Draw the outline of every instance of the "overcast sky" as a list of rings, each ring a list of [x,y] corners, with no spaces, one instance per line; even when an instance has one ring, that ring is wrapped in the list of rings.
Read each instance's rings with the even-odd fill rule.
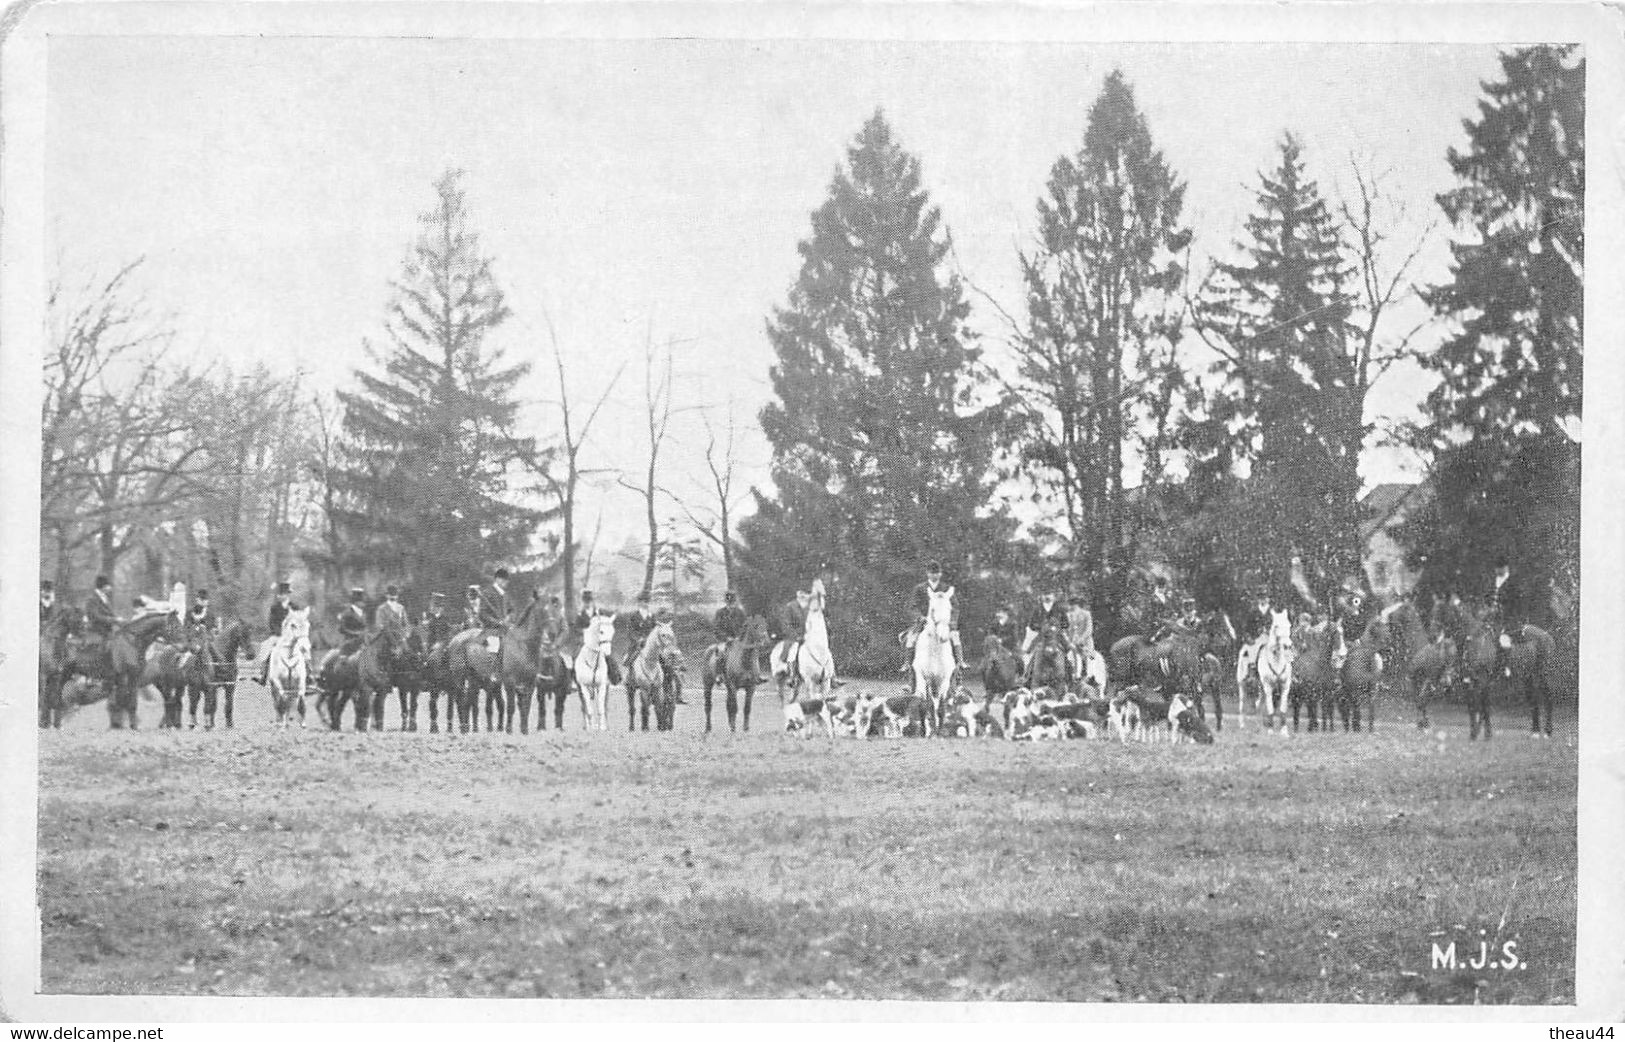
[[[1199,257],[1229,251],[1282,131],[1297,132],[1328,195],[1348,183],[1349,156],[1363,157],[1408,211],[1394,237],[1408,245],[1439,217],[1432,197],[1453,185],[1444,153],[1466,141],[1460,121],[1474,114],[1482,80],[1497,78],[1496,49],[1484,46],[947,44],[898,42],[554,41],[59,37],[50,42],[47,127],[48,256],[63,255],[70,273],[105,270],[144,253],[143,285],[155,304],[174,314],[180,348],[247,367],[258,359],[327,387],[349,386],[366,338],[379,339],[388,291],[441,170],[462,167],[475,225],[515,314],[495,342],[543,364],[525,394],[538,402],[555,398],[543,310],[555,321],[576,399],[594,398],[622,361],[638,359],[646,332],[677,340],[679,405],[735,406],[748,430],[740,448],[749,480],[765,480],[768,455],[753,418],[768,394],[765,319],[796,279],[797,247],[852,137],[877,106],[884,109],[902,145],[919,157],[966,278],[1014,312],[1021,310],[1016,249],[1031,248],[1035,203],[1056,157],[1078,150],[1087,110],[1112,68],[1122,68],[1170,165],[1188,182],[1187,211]],[[633,367],[606,410],[584,464],[637,468],[641,390]],[[675,424],[667,483],[681,489],[703,473],[697,413]],[[585,503],[585,526],[603,509],[606,534],[618,539],[639,526],[633,493],[609,488]],[[1410,415],[1424,388],[1411,372],[1378,387],[1376,417]],[[1446,277],[1448,228],[1439,227],[1416,275],[1425,282]],[[1368,457],[1367,482],[1406,476],[1402,452]],[[976,298],[974,325],[993,338],[1004,332],[995,311]],[[545,439],[548,413],[530,414]]]

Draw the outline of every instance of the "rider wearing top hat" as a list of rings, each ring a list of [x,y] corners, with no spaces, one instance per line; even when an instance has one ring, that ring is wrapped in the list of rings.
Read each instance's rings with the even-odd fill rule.
[[[508,601],[507,585],[510,577],[507,569],[500,567],[495,570],[491,584],[480,594],[480,619],[482,627],[489,629],[504,629],[510,620],[510,609]]]
[[[624,613],[616,620],[616,628],[618,632],[624,630],[628,639],[625,655],[622,664],[624,669],[630,672],[632,662],[641,651],[645,642],[658,623],[650,608],[651,597],[647,590],[642,590],[636,597],[637,608],[633,611]]]
[[[452,620],[445,614],[444,604],[445,598],[443,593],[435,591],[429,594],[429,606],[423,618],[424,634],[428,650],[432,653],[446,643],[452,635]]]
[[[366,594],[362,588],[353,588],[349,594],[349,600],[338,616],[338,627],[340,635],[343,639],[340,650],[343,655],[352,655],[359,651],[366,634],[367,625],[364,610]]]
[[[914,675],[912,667],[913,651],[928,619],[932,593],[939,593],[944,589],[942,567],[938,561],[932,561],[928,564],[926,578],[912,590],[911,603],[916,619],[904,640],[904,673],[909,677],[911,688]],[[963,670],[963,657],[959,628],[958,598],[956,594],[950,598],[950,638],[957,669]]]
[[[268,682],[268,673],[271,650],[281,635],[283,624],[290,612],[300,607],[291,600],[291,587],[289,581],[278,581],[273,601],[268,613],[269,638],[261,645],[258,661],[259,671],[255,681],[264,687]]]
[[[1033,646],[1041,634],[1047,631],[1052,632],[1060,644],[1064,660],[1069,661],[1068,653],[1071,647],[1069,606],[1065,598],[1060,595],[1060,582],[1053,582],[1043,588],[1039,602],[1027,616],[1021,650],[1026,663],[1025,684],[1032,686],[1035,657],[1031,654]]]
[[[571,630],[573,631],[576,654],[585,646],[586,634],[592,623],[593,617],[599,613],[592,590],[583,590],[581,594],[581,606],[576,616],[571,622]],[[618,664],[612,655],[607,657],[606,666],[609,683],[617,685],[621,683],[621,676]]]
[[[720,676],[724,662],[723,658],[729,640],[744,639],[747,621],[746,613],[739,604],[737,592],[729,588],[724,595],[724,604],[714,615],[714,625],[717,641],[710,650],[709,655],[713,662],[713,675]],[[753,645],[746,645],[743,650],[745,656],[743,666],[753,676],[760,676],[758,649]]]
[[[389,635],[385,645],[385,649],[395,649],[394,654],[404,650],[410,628],[410,622],[405,608],[399,599],[400,591],[396,584],[388,584],[385,590],[385,600],[375,609],[374,622],[379,631]]]
[[[187,617],[188,624],[192,626],[198,626],[210,631],[214,629],[216,620],[210,608],[208,590],[200,589],[194,594],[194,602],[189,611]]]
[[[87,600],[84,610],[87,632],[95,640],[105,644],[111,637],[117,625],[117,617],[111,602],[111,582],[105,575],[96,577],[92,596]]]
[[[1003,647],[1008,651],[1015,652],[1020,648],[1021,640],[1017,625],[1009,608],[1003,604],[996,608],[993,622],[989,628],[989,635],[997,638]]]

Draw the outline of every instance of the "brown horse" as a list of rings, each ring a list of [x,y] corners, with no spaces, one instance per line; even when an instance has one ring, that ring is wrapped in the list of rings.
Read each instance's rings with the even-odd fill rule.
[[[1416,607],[1408,601],[1400,601],[1379,615],[1376,631],[1385,657],[1387,671],[1397,677],[1399,688],[1417,705],[1419,730],[1429,728],[1428,704],[1441,686],[1456,657],[1455,643],[1445,634],[1436,639],[1429,638]]]
[[[537,682],[544,658],[557,658],[557,651],[549,647],[547,657],[543,653],[542,643],[547,631],[547,620],[541,606],[539,590],[517,620],[505,628],[499,649],[501,685],[506,694],[505,713],[505,731],[512,734],[514,718],[518,716],[521,734],[528,734],[531,701],[537,690]],[[544,699],[539,708],[538,730],[545,730],[547,706]],[[562,719],[562,698],[557,707]]]
[[[713,690],[718,682],[722,682],[726,695],[725,707],[731,733],[736,729],[736,721],[742,708],[743,730],[748,731],[754,690],[760,681],[750,652],[769,644],[768,626],[762,616],[751,616],[747,621],[743,636],[729,640],[719,653],[707,654],[702,670],[702,683],[704,691],[705,728],[708,733],[712,728]],[[744,695],[743,702],[737,697],[741,691]]]
[[[1532,736],[1552,738],[1552,715],[1554,696],[1555,640],[1547,631],[1532,625],[1524,625],[1510,633],[1511,645],[1507,652],[1507,665],[1513,690],[1521,694],[1531,713]],[[1542,732],[1542,711],[1544,711],[1544,732]]]
[[[1290,698],[1293,732],[1300,728],[1300,710],[1307,706],[1309,731],[1331,731],[1340,678],[1331,661],[1337,632],[1331,623],[1299,626],[1291,636],[1297,653],[1293,662],[1293,677]]]
[[[1373,616],[1358,639],[1348,645],[1348,652],[1341,669],[1338,702],[1344,730],[1352,730],[1357,733],[1361,730],[1361,705],[1365,708],[1367,731],[1375,733],[1375,698],[1384,666],[1380,648],[1387,638],[1381,633],[1379,617]]]
[[[499,730],[506,705],[503,699],[501,683],[502,666],[500,649],[502,634],[491,630],[467,629],[452,637],[447,646],[448,661],[453,679],[453,693],[456,699],[460,733],[479,732],[479,695],[484,692],[487,731]],[[491,648],[494,637],[497,649]]]
[[[62,676],[63,684],[77,676],[100,682],[107,692],[110,729],[138,728],[137,706],[140,681],[149,648],[158,639],[177,640],[181,632],[177,614],[164,612],[140,616],[118,626],[105,643],[70,643],[68,657]]]
[[[341,729],[341,716],[347,698],[354,704],[354,730],[365,732],[376,713],[378,720],[378,729],[382,729],[382,703],[391,689],[391,675],[388,665],[403,643],[393,630],[379,630],[364,638],[358,650],[349,654],[337,653],[322,671],[322,699],[326,704],[325,716],[331,730]]]
[[[1452,607],[1461,615],[1463,640],[1452,688],[1462,693],[1468,709],[1471,741],[1478,739],[1481,728],[1486,741],[1492,737],[1491,706],[1493,691],[1501,686],[1496,674],[1499,631],[1491,612],[1483,607],[1469,608],[1457,605]]]
[[[223,702],[224,727],[230,729],[234,722],[234,695],[240,655],[252,655],[256,650],[250,637],[248,623],[237,618],[214,633],[205,635],[203,653],[209,681],[188,686],[190,716],[195,726],[200,700],[204,709],[206,729],[212,729]]]
[[[163,709],[159,727],[179,729],[182,725],[185,696],[189,690],[203,691],[212,676],[206,659],[207,633],[203,626],[185,625],[175,641],[158,639],[148,646],[142,670],[138,678],[138,686],[155,688],[161,696]],[[195,730],[197,723],[194,711],[190,726]]]

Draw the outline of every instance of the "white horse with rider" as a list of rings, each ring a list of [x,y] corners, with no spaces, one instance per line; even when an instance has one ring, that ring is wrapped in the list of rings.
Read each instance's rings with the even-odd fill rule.
[[[950,587],[928,591],[929,605],[923,627],[914,642],[912,665],[914,677],[914,693],[924,699],[930,708],[932,731],[940,727],[945,702],[953,687],[953,680],[958,667],[953,638],[953,608],[954,588]]]
[[[582,645],[574,660],[572,670],[580,695],[584,726],[588,730],[607,731],[607,700],[610,687],[609,671],[615,627],[613,614],[598,611],[591,618],[582,638]]]
[[[305,727],[307,690],[311,656],[309,608],[291,609],[284,618],[281,631],[270,647],[266,676],[275,713],[275,722],[285,728],[290,725],[293,708],[297,705],[300,728]]]

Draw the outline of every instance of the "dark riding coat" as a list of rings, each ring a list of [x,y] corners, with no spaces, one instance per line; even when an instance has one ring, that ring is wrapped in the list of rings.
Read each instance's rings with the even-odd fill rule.
[[[1014,619],[1009,619],[1001,625],[996,621],[990,625],[989,635],[997,637],[1006,649],[1012,651],[1018,650],[1021,644],[1022,636],[1018,631],[1017,625]]]
[[[216,618],[212,611],[200,604],[194,604],[187,614],[187,625],[199,626],[210,632],[214,631],[216,624]]]
[[[499,628],[505,626],[509,617],[508,599],[505,592],[492,585],[481,592],[479,615],[480,626],[487,628]]]
[[[805,639],[806,609],[796,599],[792,599],[781,607],[778,617],[778,628],[777,639],[784,641],[798,643]]]
[[[117,625],[117,618],[109,599],[105,598],[99,593],[94,593],[87,602],[84,609],[88,632],[95,637],[105,640],[111,636]]]
[[[1517,571],[1511,571],[1506,580],[1497,589],[1493,575],[1488,583],[1487,601],[1499,610],[1504,627],[1517,627],[1529,621],[1528,617],[1533,606],[1530,587],[1525,578]]]
[[[367,626],[365,617],[359,604],[348,604],[341,612],[338,621],[339,634],[347,641],[358,640],[365,636]]]
[[[911,604],[918,619],[923,620],[929,615],[930,605],[930,595],[934,592],[941,592],[949,587],[939,586],[934,589],[930,586],[929,580],[916,585],[911,596]],[[959,610],[957,590],[950,599],[950,628],[957,630],[959,625]]]
[[[1065,599],[1057,598],[1050,608],[1045,609],[1042,602],[1034,606],[1026,621],[1026,629],[1041,634],[1047,626],[1054,626],[1058,634],[1066,635],[1070,626],[1069,607]]]
[[[1266,635],[1272,623],[1272,617],[1268,611],[1259,609],[1255,604],[1248,604],[1236,619],[1238,635],[1243,642],[1250,643]]]
[[[628,661],[642,650],[644,644],[657,625],[655,615],[651,612],[646,616],[636,610],[625,613],[615,621],[617,633],[623,631],[627,634],[628,640],[626,657]]]
[[[726,604],[715,613],[714,624],[718,639],[723,641],[740,638],[744,635],[747,618],[743,609],[736,604],[732,605]]]
[[[443,611],[439,612],[427,612],[424,618],[424,623],[428,645],[432,647],[444,645],[450,638],[452,634],[452,623]]]
[[[268,618],[270,633],[273,637],[280,636],[284,622],[290,611],[298,609],[298,605],[291,600],[285,605],[279,600],[273,602],[269,610]]]

